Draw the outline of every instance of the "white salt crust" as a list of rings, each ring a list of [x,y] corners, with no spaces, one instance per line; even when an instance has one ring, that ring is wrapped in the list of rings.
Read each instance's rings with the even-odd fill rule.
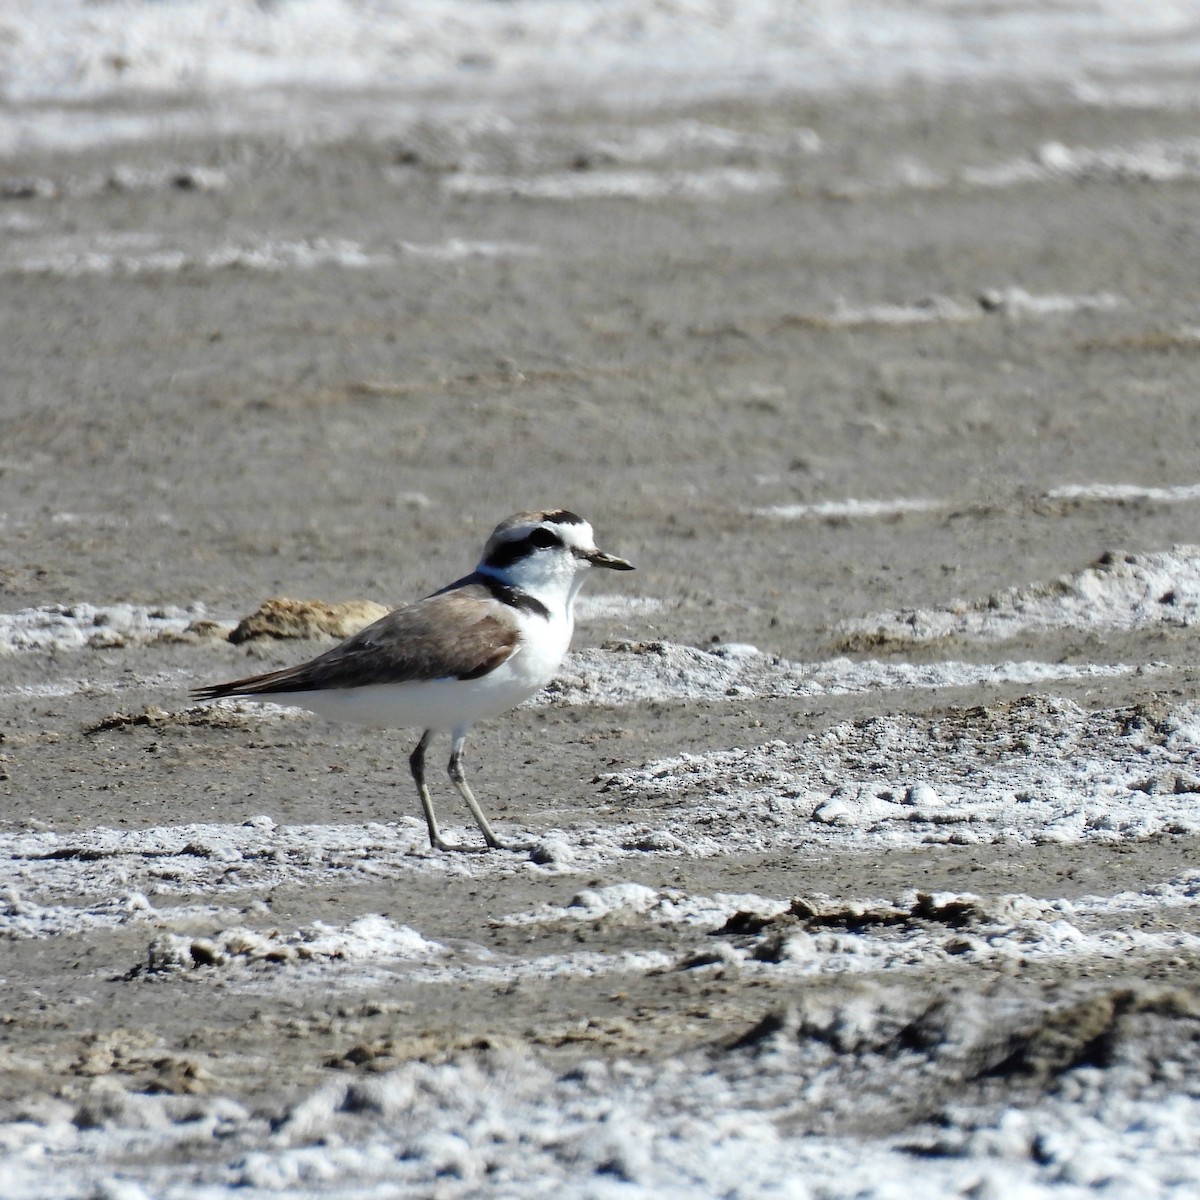
[[[987,642],[1067,628],[1081,631],[1130,630],[1158,626],[1191,627],[1200,615],[1200,546],[1178,545],[1168,551],[1137,554],[1112,553],[1096,564],[1054,581],[1006,589],[984,598],[958,600],[942,608],[898,610],[844,621],[837,626],[838,634],[875,636],[893,644],[918,644],[949,638]]]

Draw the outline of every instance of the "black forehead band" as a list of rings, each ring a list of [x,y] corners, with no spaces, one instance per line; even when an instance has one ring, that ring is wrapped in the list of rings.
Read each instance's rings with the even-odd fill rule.
[[[548,512],[544,515],[543,520],[549,523],[572,525],[580,525],[586,523],[582,517],[568,510],[557,510],[552,512]]]

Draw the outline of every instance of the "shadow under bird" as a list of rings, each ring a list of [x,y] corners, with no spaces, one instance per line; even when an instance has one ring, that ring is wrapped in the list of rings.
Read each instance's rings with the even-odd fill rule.
[[[495,527],[475,571],[423,599],[397,609],[317,657],[296,666],[193,690],[195,699],[252,698],[300,707],[334,720],[379,728],[420,728],[424,731],[409,760],[434,849],[463,849],[441,837],[425,775],[425,753],[436,731],[450,730],[452,739],[448,775],[470,810],[489,848],[512,849],[498,839],[466,782],[462,749],[471,724],[519,705],[550,682],[568,650],[574,626],[573,602],[592,567],[634,570],[628,561],[597,549],[591,524],[572,512],[562,509],[516,513]]]

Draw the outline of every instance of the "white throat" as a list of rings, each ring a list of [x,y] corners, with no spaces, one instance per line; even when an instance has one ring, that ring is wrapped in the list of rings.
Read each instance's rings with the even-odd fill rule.
[[[508,568],[496,568],[480,564],[477,570],[530,595],[542,603],[555,615],[565,617],[568,622],[573,623],[573,607],[574,601],[590,569],[589,564],[581,561],[568,551],[557,550],[529,555]]]

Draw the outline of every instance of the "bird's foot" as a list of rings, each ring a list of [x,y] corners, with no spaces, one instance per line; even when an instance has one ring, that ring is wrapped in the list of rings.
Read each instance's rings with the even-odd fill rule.
[[[485,845],[450,842],[440,835],[430,840],[432,848],[440,851],[462,853],[486,853],[492,850],[497,850],[516,853],[527,853],[536,848],[531,844],[506,842],[494,837],[486,839]]]
[[[514,843],[502,841],[496,837],[488,841],[487,845],[489,849],[501,850],[514,853],[529,853],[535,849],[534,843]]]

